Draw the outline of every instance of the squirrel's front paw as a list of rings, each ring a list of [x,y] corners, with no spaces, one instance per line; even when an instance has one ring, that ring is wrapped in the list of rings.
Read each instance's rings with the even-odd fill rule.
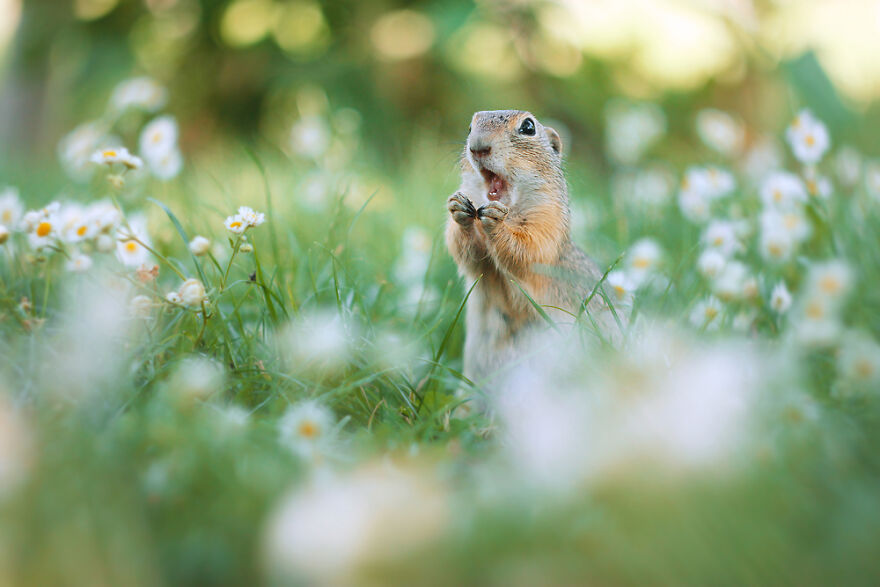
[[[453,196],[450,197],[447,203],[447,207],[454,220],[459,224],[463,226],[470,225],[477,216],[477,211],[471,201],[460,192],[456,192]]]
[[[477,216],[482,222],[483,227],[490,232],[507,217],[509,210],[507,206],[497,201],[493,201],[479,208],[477,212]]]

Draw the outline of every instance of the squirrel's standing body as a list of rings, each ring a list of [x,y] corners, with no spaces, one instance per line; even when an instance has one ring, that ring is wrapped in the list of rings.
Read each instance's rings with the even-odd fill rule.
[[[555,320],[572,322],[581,305],[603,275],[597,264],[571,242],[569,201],[562,166],[561,141],[556,131],[542,125],[528,112],[506,110],[479,112],[474,115],[461,163],[462,185],[448,201],[447,245],[463,276],[470,284],[480,278],[467,303],[464,374],[474,382],[486,382],[502,367],[527,350],[530,337],[547,325],[520,287]],[[587,308],[604,337],[619,340],[620,328],[600,297],[596,294]]]

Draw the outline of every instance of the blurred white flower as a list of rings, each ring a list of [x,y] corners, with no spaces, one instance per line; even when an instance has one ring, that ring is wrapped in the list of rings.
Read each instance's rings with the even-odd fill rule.
[[[239,207],[237,216],[249,227],[257,227],[265,222],[265,215],[255,211],[251,208],[244,206]]]
[[[313,459],[317,457],[327,448],[332,437],[335,418],[329,408],[315,401],[307,400],[290,407],[278,421],[279,440],[282,444],[304,458]]]
[[[199,307],[207,298],[205,288],[201,281],[193,278],[185,280],[178,291],[183,304],[192,307]]]
[[[848,189],[852,189],[857,186],[861,178],[863,166],[863,158],[860,152],[852,146],[844,145],[837,150],[834,160],[834,168],[838,179],[842,186]]]
[[[736,228],[733,222],[721,220],[712,220],[703,232],[702,239],[703,243],[708,247],[717,250],[722,254],[729,257],[736,253],[741,251],[743,247],[738,238]]]
[[[787,312],[791,306],[792,302],[792,297],[784,281],[780,281],[772,290],[770,298],[770,307],[778,314],[783,314]]]
[[[5,225],[0,224],[0,245],[4,244],[8,241],[10,234],[9,230]]]
[[[139,150],[141,155],[149,162],[163,156],[170,151],[177,148],[178,132],[178,126],[175,118],[170,115],[164,115],[154,119],[146,125],[141,132],[139,139]]]
[[[422,284],[430,261],[432,248],[432,241],[429,234],[421,226],[408,226],[404,231],[402,238],[402,253],[395,263],[393,270],[394,277],[397,282],[404,285]]]
[[[806,165],[814,165],[820,161],[825,153],[830,147],[830,136],[824,124],[813,116],[809,110],[804,109],[796,117],[786,132],[786,137],[796,159]]]
[[[806,187],[798,175],[783,171],[777,171],[766,177],[761,185],[760,196],[765,207],[789,209],[806,202],[808,198]]]
[[[30,211],[25,214],[22,222],[25,229],[28,233],[28,240],[31,247],[37,251],[55,242],[60,236],[61,225],[60,216],[60,205],[56,202],[54,202],[39,210]]]
[[[60,140],[57,149],[59,158],[67,174],[75,181],[86,181],[92,174],[94,170],[90,158],[106,139],[105,132],[99,122],[88,122],[77,127]]]
[[[825,262],[814,264],[809,271],[808,280],[808,290],[833,302],[841,302],[849,292],[853,283],[853,272],[847,263],[841,260],[833,260]]]
[[[118,112],[122,112],[130,108],[140,109],[149,112],[156,112],[166,104],[168,97],[167,90],[150,77],[139,77],[124,81],[117,85],[110,98],[110,108]]]
[[[639,283],[643,282],[646,277],[652,272],[657,270],[659,264],[662,258],[663,250],[657,241],[651,238],[642,238],[632,245],[627,255],[627,261],[628,269],[633,278]]]
[[[290,366],[295,369],[307,368],[328,371],[340,368],[348,361],[350,350],[350,344],[357,336],[350,324],[347,329],[343,319],[333,310],[319,310],[311,313],[304,313],[294,320],[281,332],[279,340],[282,352],[290,361]]]
[[[760,239],[760,248],[762,256],[767,260],[774,263],[780,263],[788,261],[794,252],[796,245],[796,240],[792,232],[786,228],[779,215],[774,215],[766,219],[762,217],[762,229]]]
[[[880,201],[880,162],[872,161],[865,166],[865,187],[868,195],[876,201]]]
[[[876,393],[880,387],[880,345],[869,334],[862,332],[854,332],[846,334],[837,359],[838,370],[846,385],[848,391],[854,387],[861,390],[871,390]]]
[[[291,145],[294,152],[298,155],[315,159],[320,158],[327,150],[330,144],[331,133],[328,125],[324,119],[319,116],[307,116],[296,122],[291,129]]]
[[[388,465],[369,465],[342,477],[319,478],[284,498],[268,520],[265,538],[265,554],[270,576],[284,583],[288,582],[321,585],[349,585],[369,583],[370,571],[401,560],[408,560],[441,536],[450,521],[451,510],[446,494],[441,485],[426,473],[396,469]]]
[[[826,200],[830,198],[833,192],[833,185],[829,177],[821,174],[817,171],[815,167],[807,167],[804,171],[804,178],[806,183],[807,191],[810,196]]]
[[[690,318],[691,324],[697,328],[709,330],[713,330],[718,328],[722,320],[723,310],[723,306],[719,300],[713,296],[710,297],[698,303],[692,311]]]
[[[749,297],[749,294],[754,294],[754,284],[751,291],[747,291],[747,287],[750,282],[750,276],[748,267],[744,264],[735,260],[731,260],[726,263],[720,275],[716,278],[712,286],[714,292],[722,301],[727,301]]]
[[[624,306],[630,306],[633,300],[634,293],[638,286],[637,282],[629,276],[628,272],[624,270],[616,270],[609,272],[606,278],[606,291],[612,294],[611,299],[615,306],[621,305]]]
[[[177,305],[182,305],[182,298],[178,291],[170,291],[166,296],[166,300],[170,303]]]
[[[769,174],[781,168],[784,163],[784,157],[782,149],[775,139],[771,137],[760,137],[748,150],[742,162],[742,170],[746,174],[753,184],[761,184]]]
[[[668,203],[675,185],[675,178],[666,168],[658,166],[653,166],[637,171],[633,177],[631,189],[631,199],[636,206],[660,207]]]
[[[245,242],[239,246],[239,252],[247,254],[248,253],[252,253],[254,249],[252,244],[248,243],[249,242]]]
[[[248,227],[247,223],[238,215],[237,215],[227,217],[224,224],[227,229],[234,234],[238,235],[243,234]]]
[[[606,149],[611,159],[620,164],[631,165],[637,163],[646,151],[666,133],[666,118],[661,108],[657,105],[652,103],[630,104],[618,101],[611,101],[607,106],[605,110],[606,133],[605,137]]]
[[[701,254],[697,261],[697,267],[700,274],[709,279],[717,278],[722,272],[727,261],[727,257],[718,250],[714,249],[708,249]]]
[[[212,395],[222,390],[225,382],[225,370],[222,364],[210,358],[198,356],[194,356],[183,359],[179,362],[169,382],[169,389],[177,399],[182,400],[186,403],[208,399]]]
[[[189,250],[193,255],[200,256],[207,254],[211,248],[211,241],[205,237],[198,235],[192,239],[188,245]]]
[[[709,199],[705,194],[698,191],[689,189],[687,190],[683,189],[679,194],[678,202],[681,211],[684,217],[692,222],[699,224],[705,223],[710,217],[711,208]]]
[[[131,301],[129,306],[131,314],[136,317],[145,319],[151,317],[154,304],[151,298],[145,295],[136,295]]]
[[[107,234],[99,234],[95,240],[95,246],[97,251],[103,253],[112,253],[116,248],[117,244],[113,237],[112,237]]]
[[[823,347],[833,344],[840,336],[842,328],[831,301],[823,296],[812,294],[799,303],[797,315],[793,320],[795,338],[801,345]]]
[[[183,167],[183,159],[179,150],[175,147],[161,154],[148,160],[149,167],[152,174],[158,179],[162,181],[168,181],[178,176]]]
[[[15,187],[7,187],[0,189],[0,224],[12,229],[17,226],[23,214],[23,206],[20,200],[18,191]]]
[[[84,272],[91,268],[93,264],[92,259],[88,256],[78,252],[74,252],[66,264],[67,270],[73,272]]]
[[[728,157],[732,157],[739,153],[742,148],[745,134],[742,124],[729,114],[719,110],[711,109],[705,109],[698,113],[696,119],[696,126],[698,134],[703,142],[711,148]]]

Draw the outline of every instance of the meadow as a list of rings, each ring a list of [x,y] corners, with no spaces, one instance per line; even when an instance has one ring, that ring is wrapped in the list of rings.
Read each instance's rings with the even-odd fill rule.
[[[407,128],[405,117],[380,141],[375,130],[393,117],[349,105],[344,92],[306,82],[278,99],[286,113],[251,135],[192,140],[204,119],[169,85],[147,75],[122,76],[82,90],[90,105],[40,155],[6,157],[0,172],[0,584],[445,584],[503,585],[564,584],[875,584],[880,574],[880,342],[880,160],[873,161],[874,111],[845,111],[823,73],[806,60],[786,80],[764,71],[774,107],[766,115],[745,114],[708,91],[651,99],[569,84],[557,98],[509,93],[564,136],[574,240],[599,262],[605,274],[595,291],[630,319],[618,345],[597,334],[586,307],[563,324],[547,319],[548,339],[510,373],[502,393],[490,393],[462,374],[463,311],[472,285],[460,278],[444,244],[445,201],[458,188],[458,163],[469,119],[450,129],[445,122],[459,112],[500,106],[486,87]],[[486,400],[489,412],[469,407]]]

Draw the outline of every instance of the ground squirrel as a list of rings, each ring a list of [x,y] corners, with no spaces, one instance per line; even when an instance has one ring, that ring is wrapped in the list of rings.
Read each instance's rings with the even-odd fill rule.
[[[504,366],[524,352],[533,334],[545,330],[546,322],[519,288],[524,290],[556,320],[571,323],[581,305],[601,278],[602,272],[596,263],[571,242],[569,201],[562,166],[562,144],[557,131],[543,125],[529,112],[505,110],[478,112],[473,116],[464,152],[460,162],[462,181],[460,189],[448,199],[447,245],[463,277],[471,283],[482,276],[467,303],[464,374],[473,381],[485,384]],[[622,331],[600,296],[596,294],[587,308],[604,337],[618,341]]]

